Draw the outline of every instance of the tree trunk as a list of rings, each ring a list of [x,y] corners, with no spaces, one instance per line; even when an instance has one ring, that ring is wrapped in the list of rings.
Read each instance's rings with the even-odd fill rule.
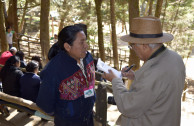
[[[139,17],[139,0],[129,0],[129,24],[131,24],[133,18],[138,17]],[[130,50],[129,63],[129,65],[135,64],[135,67],[132,69],[135,70],[139,69],[140,65],[140,59],[138,58],[133,50]]]
[[[13,0],[13,27],[15,32],[18,33],[18,22],[17,9],[17,0]],[[17,37],[16,39],[14,35],[13,40],[13,42],[16,42],[12,44],[17,48],[18,48],[18,42]]]
[[[54,37],[54,17],[50,17],[52,18],[52,37]]]
[[[173,20],[175,22],[178,16],[180,4],[182,0],[179,0],[178,6]],[[173,33],[173,30],[175,23],[173,23],[171,29],[170,33]]]
[[[3,2],[0,1],[0,36],[1,48],[1,52],[3,52],[7,50],[8,50],[8,46],[5,32],[5,28],[4,23],[5,25],[4,21],[3,6]]]
[[[17,0],[10,0],[9,3],[8,16],[6,25],[7,24],[9,26],[11,26],[13,30],[17,33],[18,33],[18,23],[17,8]],[[18,47],[17,38],[16,40],[15,36],[13,36],[13,47],[14,45],[17,49]]]
[[[41,8],[40,23],[40,41],[42,53],[42,62],[44,67],[45,65],[48,61],[48,52],[50,48],[49,31],[49,18],[50,4],[50,0],[41,0]]]
[[[101,8],[102,0],[95,0],[96,10],[97,16],[98,30],[98,44],[99,48],[100,58],[103,59],[101,60],[105,62],[105,55],[104,48],[103,33],[102,19],[101,16],[102,18],[101,13]]]
[[[125,14],[124,5],[125,7],[124,1],[121,6],[123,8],[122,11],[123,16],[121,16],[122,24],[122,31],[123,33],[125,29],[126,31],[125,27],[126,29],[126,21],[125,17],[126,19]],[[126,33],[127,35],[127,30]]]
[[[13,0],[13,24],[14,26],[13,27],[15,32],[18,33],[18,22],[17,9],[17,0]]]
[[[148,15],[147,11],[148,13],[148,9],[150,4],[150,0],[148,0],[147,4],[146,5],[145,11],[144,12],[144,16],[147,16]]]
[[[14,18],[13,13],[13,0],[9,0],[9,4],[8,13],[7,22],[8,26],[14,27],[13,26],[13,20],[14,22],[13,16]]]
[[[166,0],[165,3],[165,7],[164,14],[162,22],[162,29],[164,25],[164,22],[166,14],[166,9],[168,5],[168,0]]]
[[[63,29],[64,25],[65,15],[65,13],[63,13],[59,16],[61,16],[61,20],[59,26],[59,32]],[[66,7],[66,3],[67,4],[66,0],[63,1],[63,7],[62,5],[63,11]]]
[[[153,3],[154,0],[150,0],[149,7],[149,11],[148,15],[152,15],[152,11]]]
[[[110,6],[111,20],[112,34],[112,40],[113,52],[114,66],[118,71],[119,69],[118,54],[117,45],[116,29],[115,24],[116,23],[115,18],[115,0],[110,0]]]
[[[28,5],[28,1],[26,1],[24,8],[22,17],[19,27],[18,33],[21,33],[23,29],[24,25],[26,12]]]
[[[157,3],[156,7],[155,16],[156,17],[160,18],[162,8],[163,0],[158,0]]]
[[[8,16],[6,8],[6,1],[2,3],[3,5],[3,9],[4,17],[5,25],[7,28],[8,25],[8,21],[7,20]]]

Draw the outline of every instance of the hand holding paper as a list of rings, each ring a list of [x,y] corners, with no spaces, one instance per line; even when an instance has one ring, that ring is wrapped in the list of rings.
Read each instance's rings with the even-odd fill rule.
[[[108,70],[112,70],[112,71],[117,77],[122,78],[121,71],[117,71],[117,70],[109,66],[102,61],[101,60],[99,57],[97,64],[97,69],[102,71],[106,73],[110,73],[109,72]]]

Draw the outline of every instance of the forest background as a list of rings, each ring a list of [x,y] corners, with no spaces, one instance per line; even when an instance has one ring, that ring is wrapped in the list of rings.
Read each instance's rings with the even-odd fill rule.
[[[118,42],[120,35],[129,34],[129,30],[131,19],[135,17],[152,15],[161,19],[163,30],[174,35],[174,40],[165,45],[176,51],[184,58],[189,57],[192,51],[194,36],[193,38],[194,28],[194,4],[193,0],[1,0],[0,9],[0,36],[1,52],[2,52],[8,49],[5,34],[5,27],[10,26],[20,35],[19,40],[14,38],[16,42],[14,46],[19,47],[18,42],[22,37],[22,35],[31,35],[35,32],[35,37],[40,38],[41,52],[41,56],[44,65],[48,62],[47,56],[50,45],[50,39],[53,35],[58,33],[64,26],[70,25],[78,23],[83,23],[87,25],[88,43],[92,49],[97,47],[99,53],[98,57],[105,61],[107,60],[106,55],[106,47],[111,48],[113,60],[113,67],[119,69],[119,64],[120,58],[118,52]],[[133,69],[138,69],[140,65],[140,61],[132,49],[129,53],[129,65],[135,63],[137,66]],[[104,39],[108,37],[110,39]]]
[[[21,42],[31,42],[23,38],[27,37],[36,38],[32,49],[31,49],[36,55],[39,51],[44,65],[48,62],[47,56],[49,48],[53,43],[51,38],[61,30],[64,26],[82,23],[87,25],[87,41],[90,47],[90,51],[95,51],[99,54],[93,57],[99,57],[104,61],[110,63],[108,56],[111,50],[112,66],[118,69],[121,68],[120,64],[123,59],[127,65],[136,64],[135,70],[140,67],[140,61],[133,51],[127,48],[127,43],[120,41],[120,36],[127,34],[129,34],[129,29],[132,18],[140,16],[146,16],[150,15],[155,16],[161,19],[163,30],[174,35],[174,38],[172,42],[168,42],[164,45],[178,53],[186,60],[192,56],[194,37],[193,38],[194,30],[194,0],[0,0],[0,48],[2,53],[8,49],[5,32],[5,28],[8,26],[12,26],[13,30],[18,34],[19,39],[14,38],[14,46],[22,50],[29,57]],[[127,50],[127,55],[124,60],[121,55],[120,50]],[[192,87],[192,95],[194,93]],[[40,46],[35,46],[36,43]],[[192,110],[187,108],[187,111]],[[193,98],[192,103],[193,105]]]

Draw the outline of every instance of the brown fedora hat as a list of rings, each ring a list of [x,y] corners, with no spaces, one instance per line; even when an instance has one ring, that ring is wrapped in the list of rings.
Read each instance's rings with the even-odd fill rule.
[[[152,16],[148,16],[146,17],[140,17],[134,18],[132,19],[132,23],[130,27],[130,34],[128,35],[122,36],[121,39],[122,40],[126,42],[135,43],[149,44],[150,43],[160,43],[169,42],[173,40],[173,35],[168,33],[164,33],[162,32],[162,28],[161,24],[160,19],[157,18]]]

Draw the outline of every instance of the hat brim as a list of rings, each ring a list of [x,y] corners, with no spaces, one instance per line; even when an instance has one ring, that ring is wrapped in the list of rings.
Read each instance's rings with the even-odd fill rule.
[[[163,43],[172,41],[174,37],[173,36],[172,34],[167,33],[163,33],[163,36],[162,37],[154,38],[138,38],[132,37],[129,35],[125,35],[120,38],[122,41],[132,43],[146,44],[157,43]]]

